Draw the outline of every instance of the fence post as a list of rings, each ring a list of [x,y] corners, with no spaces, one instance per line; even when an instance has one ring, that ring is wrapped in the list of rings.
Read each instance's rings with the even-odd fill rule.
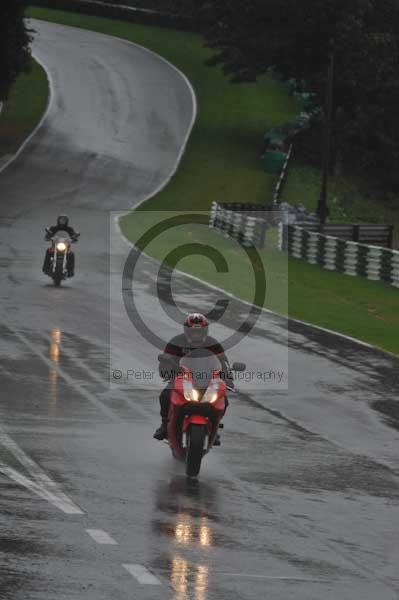
[[[240,232],[242,229],[243,213],[240,211],[235,211],[234,218],[233,216],[232,231],[232,235],[235,240],[240,241]]]
[[[352,240],[356,242],[359,242],[360,238],[360,226],[358,225],[354,225],[353,228]]]
[[[242,245],[249,247],[255,245],[254,242],[254,235],[256,224],[256,218],[251,216],[247,216],[246,221],[244,227],[243,238]]]
[[[324,265],[327,270],[336,270],[337,247],[338,239],[330,236],[326,236],[325,252],[324,261]]]
[[[264,213],[262,221],[258,226],[259,226],[259,243],[258,247],[261,249],[265,248],[266,242],[266,235],[268,227],[268,225],[267,214],[265,210]]]
[[[288,248],[284,247],[286,246],[284,242],[284,226],[283,222],[279,222],[278,225],[278,248],[280,251],[284,251]]]
[[[307,261],[311,264],[317,264],[318,244],[319,235],[315,232],[309,232],[309,239],[307,253]]]
[[[357,272],[358,247],[357,242],[350,241],[346,243],[344,266],[344,273],[352,276],[356,276]]]
[[[302,229],[298,227],[294,226],[293,229],[292,255],[296,258],[301,258],[302,256]]]
[[[380,273],[381,259],[382,249],[374,247],[370,247],[367,256],[367,278],[370,280],[374,280],[376,281],[380,279]]]
[[[391,250],[393,247],[393,242],[394,230],[394,226],[392,225],[389,226],[388,242],[388,246]]]
[[[392,258],[392,276],[391,274],[392,281],[392,285],[398,288],[399,288],[399,252],[395,252],[395,253]]]
[[[218,208],[218,204],[214,201],[213,201],[211,206],[210,215],[210,220],[209,227],[211,228],[215,227],[216,221],[216,217]]]
[[[225,237],[231,237],[232,230],[233,226],[234,212],[231,208],[226,209],[225,218],[225,229],[224,233]]]

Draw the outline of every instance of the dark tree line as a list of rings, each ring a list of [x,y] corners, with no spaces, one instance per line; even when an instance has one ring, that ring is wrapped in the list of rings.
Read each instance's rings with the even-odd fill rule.
[[[303,90],[314,94],[314,105],[324,106],[329,52],[334,51],[335,63],[333,124],[334,157],[349,166],[375,173],[389,187],[399,189],[399,0],[245,0],[198,0],[196,12],[201,18],[208,45],[215,49],[214,63],[220,63],[233,80],[254,80],[261,74],[271,69],[277,72],[285,79],[295,78]]]
[[[30,39],[23,20],[24,13],[27,3],[23,0],[1,0],[0,7],[0,101],[5,100],[13,83],[21,72],[28,69],[30,61],[30,51],[29,47]]]

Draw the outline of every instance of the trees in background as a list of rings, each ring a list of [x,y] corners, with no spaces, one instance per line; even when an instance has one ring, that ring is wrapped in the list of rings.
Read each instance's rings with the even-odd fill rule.
[[[214,63],[219,63],[234,80],[255,80],[257,76],[271,69],[275,70],[285,79],[295,78],[302,90],[313,93],[315,105],[324,106],[329,53],[333,51],[335,61],[333,126],[334,156],[343,160],[345,164],[376,173],[389,187],[399,188],[399,0],[246,0],[198,0],[197,5],[208,44],[215,49]]]
[[[21,72],[28,69],[30,61],[30,49],[29,47],[30,39],[23,20],[25,10],[27,3],[23,0],[1,0],[0,7],[0,101],[6,99],[11,86]]]

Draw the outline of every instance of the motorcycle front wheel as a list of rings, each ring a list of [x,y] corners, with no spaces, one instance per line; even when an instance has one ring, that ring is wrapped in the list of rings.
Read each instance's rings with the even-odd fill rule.
[[[53,275],[53,280],[55,287],[59,287],[60,286],[63,279],[63,268],[62,264],[57,264],[55,271]]]
[[[196,477],[199,473],[204,452],[204,446],[207,430],[204,425],[191,425],[188,434],[188,443],[186,453],[186,475],[189,477]]]

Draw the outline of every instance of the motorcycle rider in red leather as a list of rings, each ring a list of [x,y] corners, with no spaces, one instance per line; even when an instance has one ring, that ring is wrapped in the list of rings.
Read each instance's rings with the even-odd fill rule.
[[[155,439],[160,440],[167,438],[167,428],[168,416],[171,398],[171,394],[174,384],[174,380],[178,372],[180,359],[189,354],[191,351],[203,348],[211,352],[217,356],[221,362],[223,375],[230,388],[234,387],[230,372],[228,361],[223,347],[216,339],[208,335],[209,329],[209,323],[206,317],[200,313],[191,313],[186,318],[184,324],[184,333],[174,337],[169,341],[163,352],[174,358],[163,364],[160,360],[159,368],[159,372],[162,378],[168,381],[166,388],[162,391],[159,398],[161,410],[160,413],[162,420],[161,425],[155,432],[153,436]],[[220,445],[219,435],[214,445]],[[228,401],[226,396],[226,409],[228,405]]]

